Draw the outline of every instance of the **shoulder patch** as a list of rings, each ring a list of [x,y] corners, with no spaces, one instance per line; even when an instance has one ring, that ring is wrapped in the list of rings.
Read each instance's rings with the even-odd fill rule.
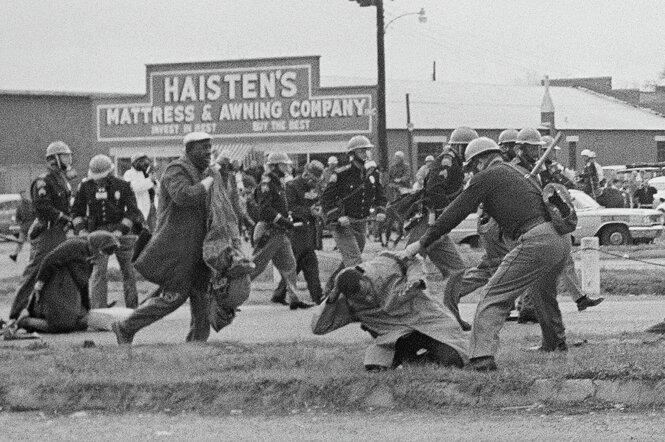
[[[349,163],[349,164],[336,168],[335,171],[336,173],[340,173],[345,171],[351,168],[352,164]]]

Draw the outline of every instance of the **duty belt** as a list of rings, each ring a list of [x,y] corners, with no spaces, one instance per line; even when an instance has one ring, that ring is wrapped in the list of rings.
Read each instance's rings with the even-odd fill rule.
[[[515,229],[513,233],[513,240],[518,238],[532,229],[537,226],[546,222],[544,217],[540,216],[536,218],[528,221],[521,226]]]

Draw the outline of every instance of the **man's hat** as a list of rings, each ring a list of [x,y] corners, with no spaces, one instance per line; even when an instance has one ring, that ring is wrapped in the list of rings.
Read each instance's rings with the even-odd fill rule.
[[[205,132],[193,132],[186,134],[184,138],[183,139],[183,144],[186,146],[190,143],[194,142],[207,140],[211,140],[211,135]]]

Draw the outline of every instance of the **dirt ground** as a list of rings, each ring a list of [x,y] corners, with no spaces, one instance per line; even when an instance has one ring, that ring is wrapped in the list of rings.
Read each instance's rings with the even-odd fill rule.
[[[346,441],[424,441],[433,440],[478,441],[550,440],[573,441],[596,441],[663,440],[665,424],[665,410],[658,410],[636,413],[615,410],[598,412],[566,412],[544,413],[538,410],[485,412],[452,409],[443,413],[369,412],[346,414],[297,414],[267,418],[241,415],[219,416],[148,414],[98,414],[94,412],[79,412],[64,416],[51,416],[35,413],[0,413],[0,439],[5,440],[38,440],[61,441],[85,440],[106,441],[129,440],[137,441],[160,440]]]

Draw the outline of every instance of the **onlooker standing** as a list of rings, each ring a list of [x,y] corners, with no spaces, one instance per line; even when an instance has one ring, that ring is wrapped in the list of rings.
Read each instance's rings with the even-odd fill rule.
[[[69,181],[76,176],[76,171],[71,167],[72,161],[72,153],[68,145],[61,141],[54,141],[46,148],[47,173],[41,175],[32,182],[30,190],[36,217],[28,233],[31,245],[30,261],[24,270],[21,284],[16,293],[9,315],[10,319],[17,319],[22,310],[26,307],[34,286],[36,274],[42,261],[47,254],[66,239],[66,231],[69,227],[71,222],[70,211],[70,201],[72,190]]]
[[[202,258],[203,243],[208,227],[208,214],[207,205],[208,193],[215,178],[221,179],[216,166],[211,166],[212,154],[211,135],[201,132],[192,132],[184,136],[185,154],[167,166],[160,181],[158,212],[159,223],[153,237],[136,261],[136,269],[148,280],[160,286],[160,293],[142,305],[123,321],[113,323],[112,328],[119,344],[130,344],[138,331],[173,312],[189,299],[192,319],[187,341],[206,341],[210,333],[207,292],[212,272]]]
[[[433,164],[434,158],[432,155],[428,155],[425,160],[425,164],[419,168],[416,173],[414,187],[417,190],[424,188],[424,182],[429,172],[432,162]]]
[[[158,185],[154,172],[152,162],[146,154],[137,154],[132,160],[132,166],[123,174],[123,179],[129,182],[136,198],[137,205],[143,216],[144,222],[143,226],[151,232],[154,232],[156,221],[156,211],[155,202]]]
[[[602,193],[596,199],[599,204],[607,208],[621,208],[626,207],[624,199],[624,195],[621,190],[618,189],[618,180],[614,179],[609,183],[602,189]]]
[[[16,262],[18,255],[21,251],[28,236],[28,231],[35,218],[35,212],[31,201],[28,197],[26,191],[20,191],[21,200],[20,205],[17,207],[15,215],[15,220],[19,225],[19,235],[16,247],[13,253],[9,255],[10,259]]]
[[[136,308],[138,304],[138,295],[136,287],[136,278],[131,261],[137,236],[131,229],[140,225],[143,219],[137,205],[136,198],[128,182],[111,174],[114,169],[113,162],[108,156],[101,154],[93,157],[89,165],[88,178],[83,180],[78,189],[72,209],[74,231],[85,238],[90,232],[101,230],[110,232],[119,238],[120,246],[115,253],[122,273],[125,307]],[[91,308],[106,308],[108,304],[108,255],[96,255],[90,283]]]
[[[654,196],[657,192],[657,189],[649,185],[647,180],[643,180],[645,181],[641,181],[638,188],[633,195],[633,207],[644,207],[653,208]]]

